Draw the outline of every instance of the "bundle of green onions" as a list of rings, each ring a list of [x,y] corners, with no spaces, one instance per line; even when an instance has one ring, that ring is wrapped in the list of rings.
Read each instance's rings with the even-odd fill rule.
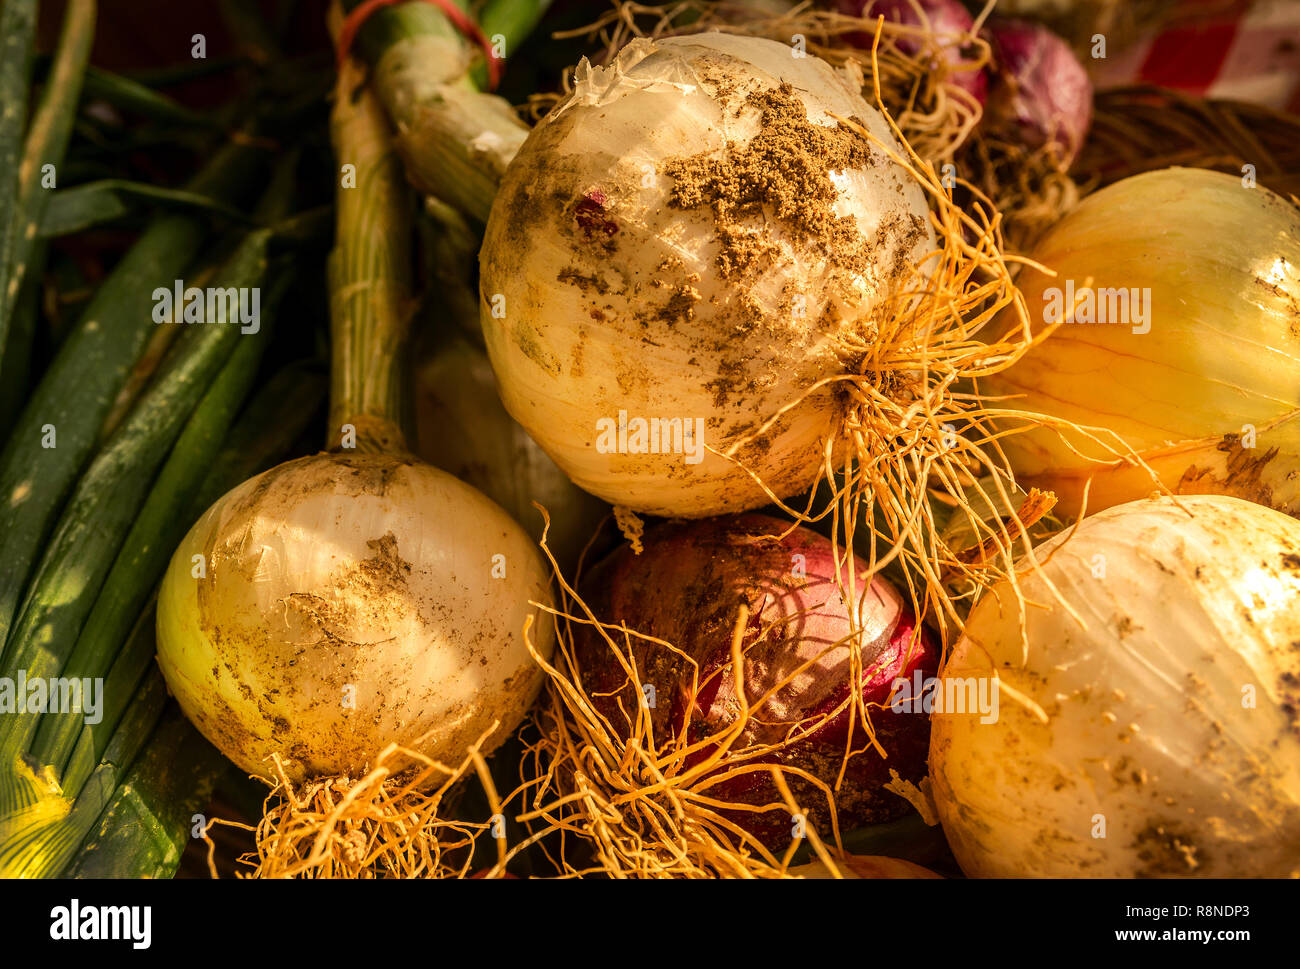
[[[84,90],[130,102],[134,109],[192,127],[194,118],[163,95],[101,71],[92,78],[86,67],[97,9],[93,0],[72,0],[32,123],[7,110],[0,131],[0,157],[21,157],[22,165],[3,165],[0,190],[0,371],[22,377],[6,384],[0,456],[0,789],[0,875],[25,877],[126,875],[169,876],[176,868],[192,822],[223,768],[220,758],[174,711],[154,663],[154,590],[173,546],[216,487],[260,469],[293,446],[323,395],[321,378],[298,369],[273,380],[248,406],[294,274],[295,246],[316,222],[289,218],[298,158],[292,151],[279,157],[263,201],[249,216],[237,214],[265,170],[268,151],[237,133],[181,191],[113,179],[63,187],[76,164],[64,164]],[[42,374],[37,299],[45,258],[60,235],[136,217],[162,203],[58,343]],[[6,106],[27,104],[35,2],[6,3],[0,21],[4,50],[0,79]],[[199,320],[159,300],[181,278],[189,279],[185,305],[206,307]],[[21,392],[31,372],[33,386],[24,403]]]

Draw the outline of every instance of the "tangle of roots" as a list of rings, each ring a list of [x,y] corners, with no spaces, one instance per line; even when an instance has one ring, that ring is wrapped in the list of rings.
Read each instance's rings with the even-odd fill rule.
[[[469,873],[476,841],[488,833],[503,853],[501,805],[480,749],[496,725],[474,743],[460,764],[448,767],[410,748],[391,745],[376,758],[376,766],[360,779],[333,777],[312,779],[297,785],[286,776],[277,757],[274,761],[276,779],[264,802],[262,819],[254,826],[217,818],[210,823],[254,831],[257,849],[237,860],[251,870],[238,876],[257,878],[419,878],[464,877]],[[468,821],[455,817],[456,785],[476,773],[493,811],[485,821]],[[215,845],[205,829],[211,874],[216,878]]]
[[[739,690],[742,709],[736,721],[703,739],[688,741],[684,732],[656,738],[647,709],[641,704],[615,724],[601,715],[581,680],[571,627],[581,623],[595,628],[621,661],[638,696],[642,695],[631,643],[634,636],[671,650],[671,644],[599,622],[557,570],[557,578],[564,591],[561,608],[555,611],[558,635],[553,663],[532,652],[549,677],[542,704],[533,716],[538,738],[527,747],[522,765],[524,810],[517,819],[534,830],[532,838],[561,877],[604,876],[618,878],[785,878],[802,844],[838,878],[835,859],[842,851],[831,786],[799,769],[760,762],[787,744],[801,739],[823,722],[822,718],[794,725],[781,745],[738,743],[753,710],[800,672],[796,671],[762,697],[751,701]],[[775,811],[792,820],[790,845],[778,855],[732,819],[737,812]],[[715,787],[752,771],[770,773],[781,800],[766,805],[738,804],[718,797]],[[811,783],[825,797],[833,846],[805,819],[805,805],[798,804],[790,788],[794,778]],[[732,668],[737,682],[744,683],[742,639],[749,615],[742,605],[731,639]]]

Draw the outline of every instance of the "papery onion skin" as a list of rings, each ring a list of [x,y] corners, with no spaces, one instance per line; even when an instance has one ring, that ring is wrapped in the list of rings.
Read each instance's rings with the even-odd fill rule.
[[[1027,602],[1027,661],[1023,661],[1017,598],[1005,584],[978,604],[944,668],[944,677],[998,676],[1041,706],[1050,720],[1043,724],[1004,690],[995,724],[962,714],[934,713],[930,760],[933,796],[953,853],[968,876],[1282,876],[1300,873],[1300,581],[1300,524],[1280,513],[1228,496],[1196,496],[1131,502],[1083,520],[1073,534],[1051,540],[1036,551],[1043,568],[1019,580]],[[1084,629],[1054,602],[1048,579],[1088,624]]]
[[[547,602],[547,575],[529,538],[501,509],[457,478],[410,458],[364,453],[335,453],[297,459],[249,480],[220,499],[189,532],[172,559],[160,591],[158,611],[159,661],[170,690],[194,725],[233,762],[250,773],[271,777],[270,754],[279,754],[291,779],[318,776],[357,776],[391,743],[415,747],[428,756],[456,763],[495,719],[502,725],[483,747],[492,750],[519,723],[540,685],[540,672],[526,649],[522,631],[533,601]],[[536,620],[530,633],[541,654],[550,655],[553,625]],[[192,578],[196,555],[203,556],[205,576]]]
[[[1225,493],[1259,502],[1296,516],[1300,508],[1300,210],[1262,187],[1247,188],[1237,176],[1197,169],[1173,168],[1129,177],[1091,195],[1041,239],[1032,256],[1058,274],[1055,279],[1027,270],[1018,280],[1031,313],[1040,321],[1052,286],[1062,290],[1069,279],[1081,288],[1090,276],[1093,289],[1150,289],[1149,333],[1114,324],[1066,324],[1009,369],[981,381],[982,392],[1009,397],[1004,406],[1115,432],[1148,463],[1164,486],[1179,493]],[[1057,493],[1063,513],[1077,515],[1090,477],[1089,511],[1148,496],[1157,487],[1149,473],[1134,465],[1100,464],[1081,457],[1114,458],[1079,434],[1037,430],[1001,441],[1020,482]],[[1253,427],[1256,436],[1253,449],[1241,438]]]
[[[849,697],[850,612],[836,587],[832,543],[801,527],[779,542],[789,524],[761,515],[747,515],[659,527],[647,533],[640,556],[624,548],[603,561],[582,583],[583,597],[598,618],[671,643],[699,665],[699,691],[692,703],[693,666],[673,651],[632,638],[641,682],[654,687],[655,706],[649,711],[659,751],[670,750],[690,711],[687,742],[702,741],[738,720],[740,708],[731,667],[731,642],[741,604],[751,609],[744,639],[746,694],[752,704],[796,668],[819,654],[825,654],[752,715],[730,749],[736,752],[751,744],[781,742],[793,724],[829,714]],[[887,759],[870,749],[851,758],[835,801],[841,830],[894,819],[913,810],[903,798],[883,789],[892,769],[913,782],[924,776],[929,718],[921,711],[896,712],[887,705],[895,678],[930,677],[938,667],[938,649],[925,630],[914,642],[915,620],[891,585],[877,578],[866,591],[861,579],[865,566],[857,559],[863,699],[869,706],[872,726]],[[627,728],[626,710],[634,716],[638,695],[605,640],[589,626],[578,626],[575,643],[584,689],[618,731]],[[802,767],[834,789],[848,740],[850,714],[847,707],[806,737],[750,762]],[[760,770],[707,787],[709,797],[757,806],[782,801],[769,772]],[[729,811],[724,814],[774,849],[790,844],[793,820],[785,810],[760,813]],[[828,838],[831,827],[823,792],[788,772],[786,780],[812,823]],[[859,713],[853,729],[853,750],[863,750],[868,743]],[[716,749],[708,744],[688,762],[694,764]],[[610,633],[622,647],[621,634]]]
[[[1082,147],[1091,123],[1093,90],[1088,74],[1068,44],[1046,27],[1030,21],[1011,19],[993,19],[986,30],[992,44],[996,69],[989,99],[989,116],[996,123],[1001,123],[1014,131],[1020,141],[1031,149],[1051,144],[1067,168]]]
[[[578,485],[611,503],[654,514],[691,518],[752,509],[771,499],[742,467],[703,448],[698,463],[686,463],[682,453],[624,453],[598,450],[599,422],[653,418],[703,422],[703,446],[725,451],[823,380],[844,372],[842,336],[867,334],[908,270],[936,248],[924,195],[909,175],[849,129],[796,123],[787,112],[809,112],[813,122],[830,122],[830,112],[859,120],[886,144],[896,144],[884,121],[843,77],[816,57],[795,58],[787,45],[758,38],[713,33],[630,43],[608,69],[580,65],[574,94],[536,127],[503,178],[482,247],[480,289],[485,340],[507,409]],[[836,436],[845,405],[834,389],[822,387],[736,456],[780,496],[806,489],[820,473],[825,439]],[[762,118],[780,118],[794,166],[766,171],[770,184],[740,180],[765,201],[720,221],[704,192],[694,197],[683,168],[737,158],[760,130]],[[831,178],[821,160],[802,155],[816,132],[845,152],[860,151],[863,163]],[[828,186],[835,216],[817,225],[841,241],[833,247],[797,223],[831,211],[790,181],[805,176]]]

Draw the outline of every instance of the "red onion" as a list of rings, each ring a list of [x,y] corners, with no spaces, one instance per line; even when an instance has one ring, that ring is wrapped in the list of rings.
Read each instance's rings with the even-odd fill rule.
[[[751,514],[660,526],[645,535],[642,555],[623,547],[601,563],[583,584],[583,597],[598,618],[671,643],[698,664],[698,692],[692,698],[693,666],[676,652],[634,637],[632,651],[642,683],[653,687],[653,706],[648,710],[659,751],[668,750],[689,715],[686,741],[698,743],[736,722],[740,714],[731,661],[731,641],[741,604],[749,606],[749,618],[743,641],[745,691],[752,715],[729,750],[782,742],[795,724],[830,713],[848,698],[850,611],[837,589],[832,543],[808,529],[798,528],[783,540],[776,539],[789,525],[763,515]],[[888,704],[894,678],[932,675],[937,666],[937,650],[927,631],[914,643],[915,620],[890,583],[876,577],[865,594],[858,578],[863,698],[868,704],[876,740],[889,756],[887,760],[870,747],[859,716],[853,727],[852,749],[864,751],[851,758],[835,802],[842,831],[899,817],[912,809],[901,797],[882,789],[892,769],[913,782],[924,776],[929,723],[925,713],[895,712]],[[625,736],[640,697],[607,643],[590,625],[578,626],[575,647],[584,687],[600,712]],[[848,740],[851,713],[847,707],[805,737],[752,762],[801,767],[834,788]],[[769,771],[757,771],[708,787],[708,795],[735,803],[764,804],[782,801]],[[783,811],[730,811],[726,816],[774,849],[790,843],[793,820]],[[785,773],[796,799],[820,833],[830,834],[825,798],[815,785]],[[797,667],[825,653],[758,708],[757,700]],[[698,763],[717,751],[708,745],[687,764]],[[858,577],[866,570],[863,561],[854,558]],[[609,634],[623,648],[622,636]]]
[[[837,7],[845,14],[873,20],[882,15],[886,21],[911,26],[922,26],[923,22],[917,8],[923,12],[931,30],[938,35],[947,36],[973,33],[974,21],[966,8],[957,0],[888,0],[838,0]],[[987,102],[987,76],[983,67],[975,67],[976,59],[963,45],[954,42],[943,46],[944,57],[951,71],[947,80],[969,93],[982,106]],[[869,50],[874,40],[874,33],[855,32],[843,35],[847,43]],[[914,57],[921,49],[921,44],[917,39],[906,37],[896,41],[899,51]]]
[[[990,22],[988,30],[997,69],[991,94],[990,113],[997,123],[1015,127],[1018,139],[1033,149],[1053,142],[1064,164],[1072,162],[1082,145],[1090,124],[1092,108],[1092,86],[1086,71],[1066,42],[1045,27],[1028,21],[1003,19]]]

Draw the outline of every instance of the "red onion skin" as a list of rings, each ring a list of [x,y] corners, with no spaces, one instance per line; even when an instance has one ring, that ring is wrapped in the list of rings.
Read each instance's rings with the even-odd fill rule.
[[[1042,25],[1017,19],[994,19],[987,28],[997,68],[990,96],[990,113],[997,123],[1013,127],[1019,140],[1032,149],[1052,142],[1056,145],[1063,163],[1069,166],[1082,146],[1091,122],[1093,89],[1086,71],[1066,42]]]
[[[698,663],[700,690],[691,703],[692,666],[672,651],[633,639],[633,652],[642,682],[654,686],[656,706],[649,711],[660,751],[667,750],[684,725],[688,743],[700,742],[736,721],[740,712],[731,665],[731,641],[740,604],[748,604],[751,613],[744,636],[746,693],[750,704],[811,656],[826,650],[827,655],[755,712],[730,749],[782,740],[791,724],[830,712],[848,698],[848,645],[831,646],[849,635],[849,613],[835,586],[832,545],[820,535],[801,527],[779,542],[788,524],[765,516],[752,514],[662,526],[647,533],[641,556],[624,547],[602,562],[582,585],[583,598],[597,617],[672,643]],[[922,712],[895,712],[887,706],[895,677],[934,676],[939,653],[927,630],[913,645],[914,619],[890,584],[876,577],[862,609],[863,698],[869,704],[876,740],[888,754],[887,761],[871,748],[859,717],[852,730],[852,749],[864,751],[850,759],[836,802],[841,830],[899,818],[913,809],[901,797],[882,789],[893,770],[915,782],[925,775],[930,719]],[[575,646],[583,684],[597,709],[625,736],[638,697],[603,638],[587,625],[576,629]],[[850,712],[846,709],[779,753],[750,763],[772,763],[802,768],[834,789],[850,732]],[[744,773],[706,789],[719,800],[759,805],[782,801],[769,771]],[[794,823],[786,811],[723,813],[772,849],[790,844]],[[814,784],[785,774],[793,793],[818,831],[829,837],[830,819],[824,796]],[[784,626],[759,641],[761,630],[781,617],[798,617]],[[708,758],[716,749],[708,746],[688,759],[688,767]],[[792,575],[796,555],[803,556],[805,581]],[[858,575],[866,565],[855,558]]]
[[[922,26],[922,20],[910,0],[837,0],[837,7],[844,14],[872,20],[882,15],[886,21],[911,26]],[[972,33],[974,24],[973,18],[959,0],[919,0],[919,5],[928,19],[931,30],[938,34]],[[958,69],[972,62],[955,43],[944,47],[945,56],[953,70],[948,77],[948,82],[967,91],[982,108],[987,101],[988,81],[986,69]],[[846,43],[869,51],[874,41],[874,33],[852,32],[843,35]],[[904,53],[914,57],[920,50],[921,44],[911,38],[900,38],[896,46]]]

